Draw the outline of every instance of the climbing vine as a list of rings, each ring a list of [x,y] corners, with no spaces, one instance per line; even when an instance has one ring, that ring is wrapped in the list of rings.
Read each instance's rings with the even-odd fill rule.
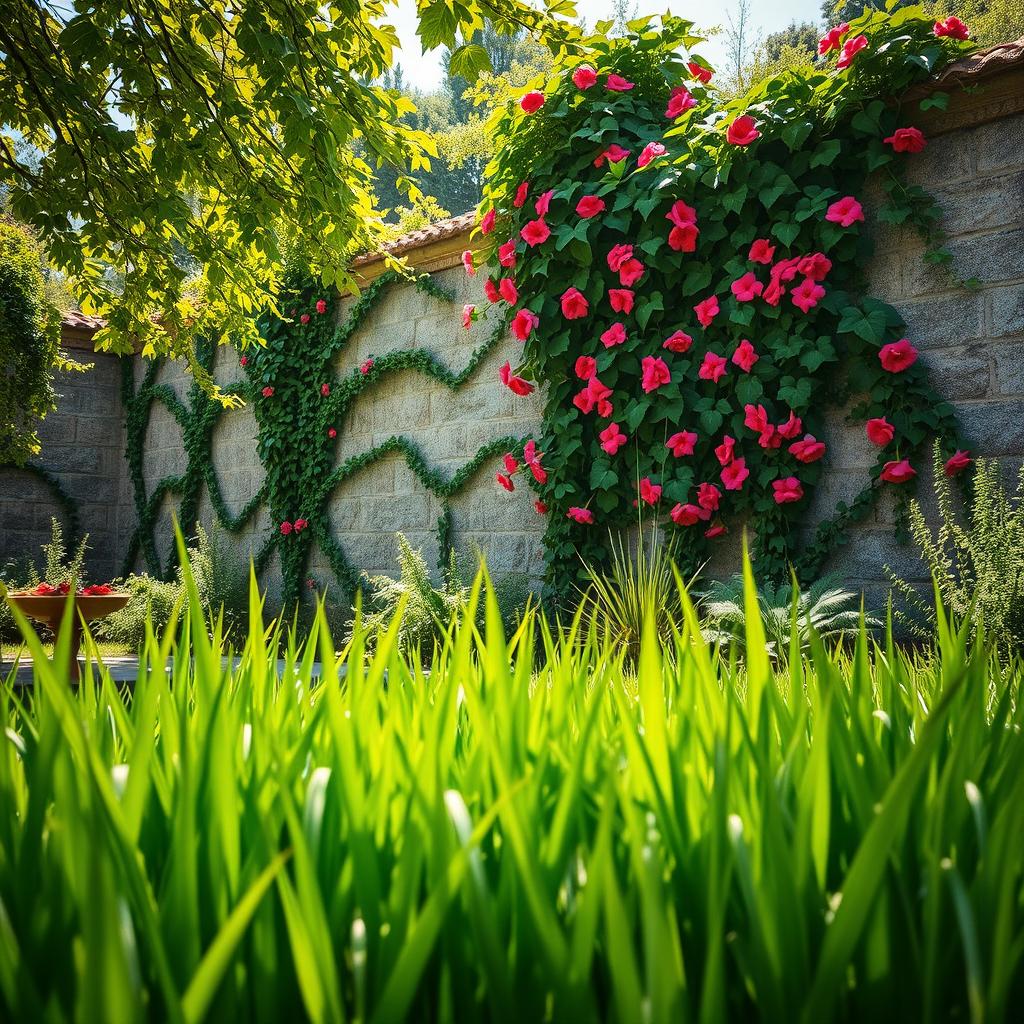
[[[168,385],[157,383],[160,362],[150,363],[136,392],[130,362],[125,360],[123,382],[127,424],[127,459],[135,495],[138,523],[126,556],[125,573],[141,552],[151,571],[166,576],[173,566],[161,564],[153,531],[164,499],[171,494],[179,499],[178,519],[185,525],[196,521],[204,485],[219,523],[231,533],[247,527],[260,507],[267,505],[273,527],[255,555],[256,571],[263,571],[275,550],[280,555],[285,603],[300,598],[314,544],[323,552],[339,585],[350,594],[360,579],[331,528],[325,508],[334,490],[355,474],[391,454],[401,454],[422,485],[441,501],[442,511],[438,525],[440,561],[446,567],[452,544],[449,502],[491,458],[522,440],[505,436],[483,446],[470,461],[449,478],[429,464],[420,448],[410,439],[397,435],[334,466],[343,422],[356,397],[382,385],[396,372],[414,370],[456,391],[477,371],[481,361],[503,337],[504,325],[500,321],[459,372],[451,369],[433,354],[423,349],[395,351],[366,362],[337,379],[334,361],[396,278],[388,273],[367,286],[342,325],[336,327],[332,300],[307,282],[296,282],[286,290],[281,307],[289,311],[285,319],[264,315],[257,323],[265,346],[241,354],[239,379],[222,387],[252,404],[258,426],[257,453],[266,473],[262,488],[233,516],[223,499],[211,456],[212,433],[225,408],[193,383],[187,404]],[[187,466],[182,474],[162,479],[147,495],[144,477],[145,436],[154,403],[163,404],[181,427]],[[424,274],[414,280],[416,288],[449,303],[453,296]],[[211,372],[214,349],[201,344],[196,354],[199,366]]]
[[[966,34],[956,18],[933,25],[916,7],[890,15],[870,12],[824,37],[817,71],[769,79],[738,100],[723,103],[690,23],[668,16],[606,43],[501,114],[491,131],[504,142],[489,168],[478,231],[496,241],[487,254],[485,290],[525,345],[520,367],[503,367],[502,382],[520,395],[539,383],[548,389],[543,434],[526,454],[527,477],[550,521],[545,536],[550,582],[556,591],[568,591],[585,561],[601,560],[609,527],[635,523],[639,505],[681,536],[677,548],[693,566],[703,561],[727,531],[747,521],[755,531],[759,573],[782,577],[792,562],[804,578],[814,576],[851,524],[866,517],[882,488],[893,488],[905,500],[918,455],[936,437],[950,454],[960,443],[953,408],[932,390],[898,311],[862,292],[872,244],[861,231],[867,175],[879,172],[887,197],[879,219],[916,224],[928,240],[928,261],[946,263],[934,201],[904,180],[903,168],[928,142],[914,124],[916,108],[894,98],[964,51]],[[827,408],[848,404],[879,454],[865,489],[801,543],[806,510],[828,462],[822,429]],[[501,485],[514,488],[518,461],[513,452]],[[947,466],[952,474],[970,462],[960,451]],[[920,104],[942,108],[945,98],[935,95]]]

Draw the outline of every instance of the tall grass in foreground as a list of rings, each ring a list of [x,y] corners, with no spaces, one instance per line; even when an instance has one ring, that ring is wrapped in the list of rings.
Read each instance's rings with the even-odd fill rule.
[[[72,693],[35,648],[37,685],[30,697],[5,689],[0,759],[0,1019],[27,1021],[348,1021],[651,1022],[1002,1021],[1020,1014],[1024,941],[1024,762],[1019,661],[1004,668],[938,619],[935,654],[913,660],[862,635],[852,656],[832,655],[812,638],[809,658],[795,650],[785,675],[771,669],[758,615],[749,613],[744,668],[705,647],[686,596],[672,643],[659,644],[649,623],[633,674],[621,648],[574,624],[559,632],[532,612],[507,642],[493,595],[477,581],[470,599],[487,603],[484,629],[463,615],[423,673],[418,657],[399,654],[393,622],[368,659],[363,628],[337,653],[321,621],[304,651],[289,645],[284,671],[277,673],[273,635],[250,631],[237,668],[222,668],[219,630],[211,640],[188,572],[190,598],[180,639],[148,637],[134,697],[128,700],[102,675]],[[252,591],[252,622],[260,622],[259,597]]]

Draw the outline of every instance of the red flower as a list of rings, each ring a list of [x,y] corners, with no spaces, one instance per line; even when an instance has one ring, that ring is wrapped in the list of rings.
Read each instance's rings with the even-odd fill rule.
[[[359,370],[360,373],[365,376],[371,371],[374,365],[374,359],[371,357],[366,360],[360,365]]]
[[[699,322],[705,328],[709,326],[720,311],[719,303],[717,297],[713,295],[698,303],[693,307]]]
[[[699,230],[693,223],[682,226],[676,226],[670,229],[668,240],[669,245],[673,250],[683,252],[695,252]]]
[[[662,485],[652,483],[649,477],[645,477],[640,480],[639,487],[639,492],[641,500],[648,505],[656,505],[660,499],[662,492]]]
[[[601,167],[606,160],[612,163],[618,163],[626,159],[630,155],[631,151],[626,149],[615,143],[602,152],[593,162],[595,167]]]
[[[823,55],[834,49],[839,49],[842,44],[842,37],[849,33],[849,23],[844,23],[834,28],[833,28],[819,41],[818,48],[819,55]]]
[[[530,334],[539,324],[539,317],[529,309],[523,308],[516,313],[511,323],[511,330],[515,337],[521,341],[525,342],[528,338]]]
[[[500,378],[503,384],[516,394],[520,396],[525,396],[530,394],[534,389],[534,385],[525,379],[513,373],[510,364],[507,360],[499,371]]]
[[[752,272],[747,272],[731,284],[731,290],[738,302],[748,302],[761,295],[763,290],[763,285]]]
[[[574,369],[577,377],[582,380],[586,381],[592,378],[596,374],[597,368],[596,359],[588,355],[581,355],[576,360]]]
[[[713,74],[713,70],[695,62],[692,61],[687,64],[687,68],[694,77],[706,85],[711,81]]]
[[[884,138],[883,142],[890,144],[896,153],[919,153],[926,147],[926,140],[922,132],[915,127],[897,128],[892,136]]]
[[[105,596],[113,593],[113,588],[108,584],[96,584],[87,586],[80,591],[81,595],[86,596]]]
[[[867,436],[870,442],[880,447],[885,447],[891,442],[894,436],[894,427],[883,417],[868,420],[866,424],[866,430]]]
[[[530,247],[534,247],[543,243],[551,234],[550,228],[546,224],[543,217],[527,222],[520,231],[520,236]]]
[[[325,397],[329,396],[330,392],[330,388],[329,384],[325,382],[321,386],[320,391],[321,395]]]
[[[484,290],[485,296],[490,302],[495,303],[500,300],[500,293],[496,284],[490,277],[484,283]]]
[[[323,299],[319,299],[316,304],[316,312],[321,315],[327,313],[327,302]]]
[[[844,228],[849,227],[856,221],[864,222],[863,210],[861,204],[852,196],[846,196],[830,205],[824,218],[828,221],[840,224]]]
[[[696,505],[689,504],[676,504],[670,512],[670,519],[679,526],[690,526],[695,524],[699,521],[707,521],[710,517],[710,512]]]
[[[721,465],[725,466],[732,462],[735,456],[735,439],[728,435],[724,435],[721,444],[717,446],[714,450],[715,455]]]
[[[613,91],[628,91],[634,89],[634,83],[630,82],[623,77],[617,74],[610,74],[606,82],[606,89]]]
[[[619,269],[620,282],[623,287],[630,287],[636,283],[643,275],[645,271],[645,265],[636,258],[630,258],[625,261]]]
[[[668,367],[660,357],[652,356],[647,356],[642,359],[642,388],[645,393],[649,393],[671,382],[671,375]]]
[[[610,416],[612,412],[612,406],[609,399],[613,391],[597,379],[594,375],[587,381],[587,386],[573,398],[573,404],[585,414],[589,414],[596,405],[599,416]]]
[[[605,347],[608,348],[623,344],[626,340],[627,335],[624,325],[620,322],[616,322],[601,334],[600,338]]]
[[[576,206],[576,213],[582,218],[588,219],[593,217],[604,211],[606,207],[605,201],[597,196],[582,196]]]
[[[705,355],[702,363],[698,371],[698,375],[700,379],[709,380],[716,383],[725,375],[727,368],[727,361],[725,357],[717,354],[712,351],[708,351]]]
[[[737,347],[732,356],[732,362],[745,372],[750,372],[753,367],[758,361],[759,357],[749,340],[743,339]]]
[[[520,101],[520,106],[523,111],[528,114],[532,114],[541,108],[545,102],[545,98],[543,93],[536,91],[531,91],[522,97]]]
[[[708,528],[704,534],[705,538],[710,539],[714,539],[728,532],[727,527],[720,523]]]
[[[517,209],[522,208],[525,203],[528,196],[529,184],[527,181],[522,181],[518,187],[513,202],[513,206]]]
[[[524,461],[530,469],[532,474],[537,482],[542,485],[546,483],[548,478],[546,470],[542,467],[541,462],[543,453],[536,450],[536,444],[535,440],[531,439],[526,442],[524,448],[523,457]]]
[[[513,238],[499,246],[497,251],[500,265],[506,268],[514,268],[516,264],[516,244]]]
[[[337,436],[337,430],[332,427],[328,429],[327,434],[330,439],[335,439]]]
[[[751,262],[755,262],[767,265],[771,263],[775,252],[775,246],[771,244],[769,239],[757,239],[752,244],[748,254],[748,258]]]
[[[289,521],[282,521],[279,527],[279,530],[282,535],[287,536],[291,534],[294,528],[292,523]]]
[[[463,308],[462,325],[468,331],[475,319],[475,305],[471,304],[466,304]]]
[[[795,477],[788,477],[771,482],[774,492],[774,499],[777,504],[793,503],[802,499],[804,494],[800,481]]]
[[[616,244],[609,252],[607,256],[607,262],[610,269],[614,272],[618,273],[624,264],[632,258],[633,250],[632,245],[626,244]]]
[[[792,443],[789,447],[789,451],[799,462],[807,464],[817,461],[825,454],[826,448],[825,444],[815,439],[813,435],[807,434],[803,439]]]
[[[804,275],[813,281],[820,282],[824,280],[832,267],[832,261],[822,253],[815,253],[800,258],[796,265],[796,271]]]
[[[709,512],[716,511],[719,507],[721,492],[717,486],[707,482],[699,484],[697,500],[699,506]]]
[[[534,507],[537,514],[546,514],[548,510],[547,504],[540,499],[536,499],[534,503]]]
[[[867,36],[861,35],[846,41],[843,45],[841,54],[836,64],[837,70],[842,70],[848,68],[852,63],[855,55],[868,46]]]
[[[693,432],[683,431],[676,433],[669,437],[666,443],[666,447],[674,457],[678,458],[692,455],[698,438],[697,434]]]
[[[551,189],[541,194],[536,201],[535,206],[535,210],[538,217],[545,217],[549,211],[550,205],[555,190]]]
[[[794,438],[800,433],[803,428],[801,419],[791,410],[786,423],[779,425],[776,429],[780,437],[790,440]]]
[[[275,392],[273,386],[267,386],[262,389],[262,394],[264,398],[269,398],[273,396]]]
[[[889,372],[895,373],[902,372],[914,364],[918,356],[918,350],[905,338],[898,341],[884,345],[879,351],[879,357],[882,367]]]
[[[696,210],[681,199],[675,201],[670,210],[666,215],[666,219],[670,220],[676,227],[685,227],[696,224],[697,218],[697,214]]]
[[[720,476],[726,490],[735,491],[742,489],[743,483],[749,476],[749,470],[746,468],[745,459],[741,458],[737,458],[722,469]]]
[[[726,139],[731,144],[745,146],[750,144],[760,137],[761,133],[756,130],[756,122],[751,116],[744,114],[733,120],[727,128]]]
[[[664,115],[667,119],[674,120],[690,109],[696,106],[696,101],[686,88],[681,85],[672,89],[667,107]]]
[[[311,318],[308,313],[303,313],[300,317],[300,323],[305,325],[309,323]]]
[[[692,345],[693,340],[692,337],[681,330],[677,330],[663,342],[663,348],[676,353],[684,353],[688,351]]]
[[[959,40],[967,40],[970,36],[970,32],[968,28],[960,19],[955,16],[950,16],[943,20],[935,21],[933,28],[934,35],[937,37],[948,37]]]
[[[496,212],[494,208],[490,208],[484,215],[480,222],[480,229],[482,233],[486,235],[492,231],[495,225],[496,217]]]
[[[772,449],[780,447],[782,442],[782,437],[778,435],[775,426],[768,422],[767,414],[763,405],[756,405],[748,404],[744,407],[745,415],[744,424],[750,429],[759,432],[758,444],[765,449]]]
[[[951,477],[958,474],[968,468],[972,461],[967,451],[958,450],[944,463],[944,472],[947,477]]]
[[[902,483],[911,479],[916,476],[916,472],[906,458],[902,460],[886,462],[880,475],[882,481],[893,483]]]
[[[656,141],[652,141],[645,146],[638,158],[637,165],[640,168],[645,167],[658,157],[664,155],[667,151],[665,146],[661,143]]]
[[[614,289],[609,289],[608,294],[611,306],[614,312],[623,313],[627,314],[631,312],[634,304],[634,291],[627,289]]]
[[[499,471],[496,474],[496,481],[507,491],[511,492],[515,490],[514,482],[512,480],[509,476]]]
[[[791,292],[792,303],[806,314],[826,295],[826,290],[810,278],[805,278],[803,282]]]
[[[589,311],[589,302],[576,287],[571,287],[563,293],[560,300],[563,316],[569,320],[582,318],[587,316]]]
[[[570,507],[567,512],[567,516],[580,524],[592,524],[594,520],[592,512],[589,509],[580,507]]]
[[[242,355],[239,360],[240,366],[244,368],[248,365],[248,356]]]
[[[296,533],[302,532],[308,525],[308,523],[304,518],[300,518],[295,520],[294,524],[294,528]]]
[[[473,252],[470,250],[465,250],[462,254],[462,262],[468,276],[475,276],[476,270],[473,260]]]
[[[498,289],[501,297],[510,305],[514,305],[518,300],[518,292],[514,282],[511,278],[501,278]]]
[[[514,474],[519,469],[519,465],[518,461],[512,453],[505,453],[503,456],[503,462],[506,472],[510,475]]]
[[[773,281],[788,282],[794,280],[798,273],[802,257],[794,257],[780,260],[771,268],[770,274]]]
[[[782,287],[778,280],[774,276],[764,291],[762,297],[767,304],[776,307],[778,306],[782,296],[785,294],[786,289]]]
[[[597,81],[597,75],[594,69],[588,65],[580,65],[574,71],[572,75],[572,81],[579,89],[584,90],[591,88]]]

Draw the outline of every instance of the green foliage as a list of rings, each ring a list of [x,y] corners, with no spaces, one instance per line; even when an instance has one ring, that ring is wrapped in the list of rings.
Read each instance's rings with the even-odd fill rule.
[[[44,581],[54,586],[66,583],[73,587],[79,587],[85,584],[84,567],[85,556],[88,549],[88,533],[80,538],[73,553],[69,552],[60,521],[56,517],[51,517],[51,539],[42,547],[43,555],[43,566],[41,578],[29,580],[32,586]]]
[[[78,690],[70,691],[26,625],[38,682],[28,697],[0,688],[0,906],[3,910],[0,1018],[29,1021],[559,1021],[945,1021],[1008,1022],[1024,997],[1024,710],[1019,659],[1002,666],[941,619],[930,656],[912,659],[861,634],[852,659],[813,641],[809,656],[781,670],[768,664],[758,623],[748,620],[744,668],[720,661],[701,639],[692,606],[669,646],[647,627],[635,676],[612,640],[558,631],[533,611],[510,641],[501,633],[492,594],[474,585],[467,612],[426,672],[386,634],[368,659],[364,627],[338,653],[319,618],[305,650],[286,641],[285,666],[278,671],[279,624],[263,632],[259,599],[238,662],[227,659],[186,571],[189,605],[178,640],[146,638],[146,667],[130,696],[89,667]],[[488,607],[485,630],[471,626],[479,598]]]
[[[836,70],[834,52],[807,74],[773,76],[729,103],[695,79],[686,62],[700,59],[692,23],[669,17],[635,23],[628,38],[597,41],[586,61],[598,70],[598,85],[577,89],[567,69],[546,82],[544,107],[532,115],[508,106],[489,129],[506,141],[490,165],[482,210],[497,210],[494,243],[516,242],[515,281],[522,305],[540,318],[526,343],[520,372],[546,386],[548,399],[538,448],[544,451],[548,480],[537,488],[552,514],[546,536],[550,587],[565,597],[581,577],[580,564],[597,565],[604,558],[606,527],[619,527],[632,517],[638,482],[647,477],[663,488],[659,511],[696,502],[701,482],[724,486],[716,447],[731,436],[750,476],[739,490],[725,491],[712,519],[683,527],[678,556],[686,572],[705,561],[722,530],[747,522],[754,531],[760,576],[781,582],[795,563],[800,580],[814,579],[850,524],[869,515],[886,461],[915,457],[937,436],[950,451],[958,441],[954,410],[930,387],[922,361],[897,374],[881,367],[880,348],[906,335],[906,325],[893,307],[861,294],[872,245],[854,223],[845,228],[824,218],[833,201],[862,194],[869,172],[881,170],[893,185],[880,217],[909,218],[939,251],[938,210],[927,194],[903,185],[905,160],[882,141],[898,126],[913,123],[916,109],[887,101],[964,52],[968,44],[934,37],[931,21],[911,8],[891,16],[873,13],[853,22],[848,37],[864,34],[871,41],[847,70]],[[879,457],[860,494],[804,540],[801,521],[828,462],[801,463],[786,442],[760,444],[758,431],[747,425],[748,411],[762,405],[773,428],[798,417],[798,436],[821,436],[828,410],[851,399],[855,421],[885,415],[896,428],[896,440]],[[775,263],[823,253],[831,262],[817,306],[805,313],[793,302],[794,279],[777,303],[739,300],[730,286],[748,272],[767,290],[771,277],[747,255],[756,238],[771,241]],[[608,291],[624,286],[606,258],[616,244],[628,244],[642,266],[632,313],[614,313]],[[585,413],[573,402],[586,387],[574,369],[581,354],[595,357],[599,381],[610,390],[611,414]],[[742,339],[749,339],[760,359],[747,373],[730,362],[720,384],[697,373],[707,353],[730,359]],[[669,214],[678,200],[697,211],[695,252],[671,248]],[[550,190],[549,239],[531,249],[520,237],[522,225],[535,217],[534,200]],[[643,359],[663,358],[672,381],[649,393],[641,389]],[[725,126],[747,113],[761,135],[748,146],[728,143]],[[677,121],[665,118],[670,91],[685,85],[697,104]],[[684,429],[699,435],[694,455],[676,459],[666,448],[667,438]],[[567,320],[559,300],[570,287],[578,289],[589,303],[587,316]],[[604,452],[599,435],[613,421],[630,440],[614,457]],[[772,483],[794,476],[804,497],[777,505]],[[710,327],[699,326],[695,306],[714,295],[721,309]],[[602,199],[605,209],[591,219],[578,216],[576,205],[584,195]],[[688,352],[666,351],[662,343],[678,329],[695,339]],[[625,326],[625,342],[605,348],[598,339],[614,320]],[[636,158],[652,141],[665,145],[666,154],[640,169]],[[594,164],[612,143],[632,152],[626,162]],[[569,507],[588,507],[596,525],[578,524],[565,515]],[[603,84],[613,71],[635,85],[628,91],[610,92]],[[518,209],[512,200],[525,180],[530,198]],[[505,276],[494,247],[490,264],[493,277]]]
[[[1016,494],[1011,497],[1001,482],[999,461],[978,459],[965,509],[956,509],[951,482],[944,472],[942,454],[936,447],[933,460],[934,489],[939,520],[936,531],[931,529],[919,500],[911,502],[909,514],[910,532],[928,575],[932,577],[945,606],[955,615],[968,620],[977,631],[982,629],[1006,651],[1020,650],[1024,640],[1024,468],[1019,473]],[[906,600],[907,609],[897,611],[898,618],[920,639],[931,635],[935,626],[935,610],[916,589],[886,566],[891,583]]]

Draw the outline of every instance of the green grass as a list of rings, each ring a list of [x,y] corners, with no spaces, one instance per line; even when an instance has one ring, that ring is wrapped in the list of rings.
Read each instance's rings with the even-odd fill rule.
[[[1024,992],[1024,743],[1019,661],[1005,667],[940,621],[934,653],[909,657],[862,634],[852,654],[831,653],[812,638],[810,655],[773,669],[757,616],[749,616],[745,666],[703,645],[691,607],[682,595],[672,642],[658,643],[648,626],[636,659],[573,622],[560,630],[534,613],[506,640],[494,596],[477,581],[472,598],[486,601],[486,627],[453,624],[425,675],[417,653],[400,654],[393,624],[368,657],[364,629],[338,652],[320,622],[304,650],[287,643],[286,667],[277,675],[273,634],[249,633],[237,668],[222,669],[219,633],[210,638],[194,591],[180,638],[148,639],[133,700],[101,676],[73,694],[36,649],[38,684],[26,703],[4,692],[0,764],[0,1019],[31,1021],[597,1021],[997,1021],[1017,1019]],[[325,666],[319,683],[310,678],[316,658]],[[255,590],[250,621],[261,622]]]

